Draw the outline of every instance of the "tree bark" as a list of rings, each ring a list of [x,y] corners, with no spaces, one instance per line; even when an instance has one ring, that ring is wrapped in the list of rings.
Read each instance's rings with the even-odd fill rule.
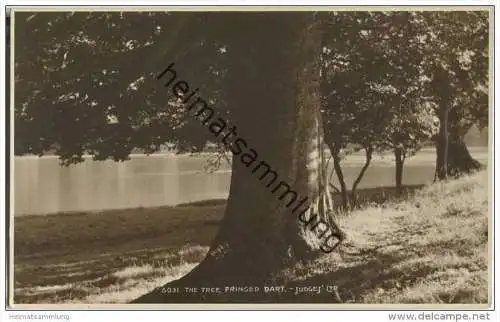
[[[456,177],[464,173],[469,173],[475,170],[481,169],[483,167],[477,160],[473,159],[468,150],[463,139],[467,131],[470,127],[470,124],[462,124],[464,120],[464,116],[459,113],[463,110],[459,107],[452,106],[452,97],[453,93],[450,83],[451,82],[449,73],[439,66],[436,66],[436,71],[433,80],[432,88],[438,103],[438,116],[440,120],[440,128],[436,140],[436,152],[437,156],[436,165],[435,180],[445,180],[450,176]]]
[[[227,89],[232,118],[229,122],[237,127],[237,136],[247,144],[233,141],[230,146],[233,151],[232,172],[229,197],[224,218],[219,231],[204,260],[192,271],[182,278],[137,299],[135,303],[170,302],[234,302],[259,301],[258,295],[250,293],[208,294],[185,295],[174,297],[165,296],[161,290],[167,287],[211,287],[267,285],[275,281],[286,282],[286,277],[279,273],[281,269],[298,260],[307,260],[319,254],[323,241],[298,216],[299,212],[292,212],[292,208],[298,204],[300,198],[307,197],[308,202],[302,206],[300,210],[312,203],[320,204],[319,177],[320,173],[319,152],[316,139],[321,135],[320,95],[320,76],[321,30],[312,13],[297,13],[232,13],[228,30],[235,34],[228,37],[228,51],[231,56]],[[276,184],[268,188],[269,176],[262,180],[262,172],[256,172],[256,166],[262,161],[269,165],[278,175],[279,180],[288,184],[300,196],[289,208],[290,194],[280,200],[280,194],[271,191]],[[331,222],[326,211],[319,211],[318,218]],[[310,212],[303,212],[305,222],[311,221]],[[254,162],[249,163],[249,155],[258,156]],[[239,154],[235,147],[245,147]]]
[[[465,126],[461,124],[461,116],[458,114],[457,109],[450,109],[447,114],[446,120],[448,130],[448,134],[445,142],[441,135],[437,138],[436,143],[437,162],[436,167],[436,178],[442,180],[450,176],[455,177],[481,169],[484,167],[481,163],[474,159],[470,154],[464,141],[465,135],[471,126]]]
[[[436,151],[437,155],[435,179],[442,180],[446,180],[448,176],[448,165],[449,147],[448,124],[448,105],[447,101],[445,102],[441,102],[441,106],[439,108],[439,112],[440,126],[437,141]]]
[[[446,180],[448,175],[448,154],[449,156],[448,147],[448,124],[450,105],[452,102],[452,92],[450,76],[446,70],[441,65],[437,64],[434,68],[435,69],[432,81],[431,82],[431,89],[434,93],[435,98],[438,105],[437,113],[440,123],[439,132],[436,138],[436,163],[435,180]]]
[[[398,193],[401,193],[403,187],[402,183],[403,173],[403,169],[405,158],[404,152],[402,148],[398,147],[394,149],[395,157],[396,168],[395,169],[396,189]]]
[[[446,169],[446,177],[450,176],[455,177],[475,171],[485,167],[478,161],[473,158],[467,148],[463,136],[457,133],[457,131],[451,131],[448,143],[448,148],[446,149],[443,145],[442,141],[436,141],[436,151],[438,156],[436,170],[438,179],[442,180],[444,176],[437,170],[442,169]],[[448,151],[447,156],[444,158],[445,151]],[[443,162],[447,162],[445,166],[442,165]]]

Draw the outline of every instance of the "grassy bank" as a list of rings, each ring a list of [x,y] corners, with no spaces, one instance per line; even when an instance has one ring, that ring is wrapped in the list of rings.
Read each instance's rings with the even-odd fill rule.
[[[483,172],[454,181],[432,185],[424,188],[405,201],[389,202],[380,206],[372,206],[355,212],[341,221],[349,237],[349,242],[344,246],[343,253],[326,256],[309,266],[297,271],[296,278],[312,283],[316,281],[334,281],[339,290],[339,302],[371,303],[488,303],[488,179],[487,172]],[[316,274],[309,272],[322,271]]]
[[[488,231],[487,172],[483,172],[455,181],[429,186],[410,194],[406,200],[390,200],[384,191],[381,198],[348,216],[339,219],[349,238],[339,253],[322,257],[306,266],[297,266],[283,272],[292,279],[290,286],[329,284],[336,287],[337,292],[299,295],[288,294],[278,300],[284,302],[428,303],[486,303],[488,299],[487,248]],[[15,218],[15,303],[124,303],[186,273],[202,259],[216,231],[225,207],[223,203],[217,202],[169,208],[139,209],[70,215],[28,216]]]

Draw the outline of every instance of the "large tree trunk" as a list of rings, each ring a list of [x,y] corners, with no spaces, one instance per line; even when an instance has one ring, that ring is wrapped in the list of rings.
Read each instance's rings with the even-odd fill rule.
[[[449,176],[456,177],[466,173],[470,173],[476,170],[478,170],[484,167],[481,163],[473,158],[468,150],[463,138],[463,135],[458,134],[457,131],[451,131],[448,141],[447,148],[440,139],[436,144],[437,159],[436,172],[436,177],[441,180]],[[442,175],[442,171],[446,170],[446,175]],[[448,152],[446,156],[446,151]]]
[[[232,57],[229,69],[230,80],[227,87],[228,103],[232,108],[230,121],[237,127],[238,140],[232,142],[233,159],[230,191],[226,212],[219,231],[205,259],[192,271],[181,279],[168,284],[164,287],[180,287],[182,292],[184,287],[220,287],[223,292],[225,286],[255,286],[270,285],[273,281],[286,283],[286,278],[278,273],[285,266],[298,260],[305,260],[331,249],[333,237],[326,232],[325,225],[335,229],[321,201],[320,184],[320,154],[318,140],[322,135],[319,109],[320,103],[319,89],[321,38],[319,26],[312,13],[233,13],[227,32],[235,32],[228,42],[228,51]],[[163,295],[160,288],[134,302],[201,302],[260,301],[257,294],[249,293],[195,294],[174,297]],[[278,174],[277,179],[268,174],[265,166],[258,166],[263,161]],[[296,199],[292,193],[285,194],[286,188],[279,181],[287,184],[298,194]],[[318,212],[316,218],[310,215],[313,207]],[[316,205],[304,212],[310,204]],[[322,219],[323,224],[318,224],[318,219]]]
[[[467,173],[482,168],[482,165],[471,156],[467,148],[463,139],[470,126],[462,124],[464,116],[460,114],[461,108],[452,106],[452,98],[453,92],[450,85],[450,75],[441,66],[436,66],[436,71],[433,80],[432,86],[439,105],[437,114],[440,120],[440,129],[435,141],[437,158],[436,165],[435,180],[445,180],[449,176],[458,176],[463,173]]]
[[[465,135],[471,126],[465,126],[460,124],[460,115],[458,115],[457,109],[451,109],[447,114],[446,120],[447,128],[447,132],[446,141],[441,135],[437,138],[436,143],[437,162],[436,167],[436,178],[440,180],[446,179],[449,176],[457,177],[465,173],[470,173],[483,167],[483,165],[471,156],[464,141]],[[440,117],[444,118],[444,114]]]

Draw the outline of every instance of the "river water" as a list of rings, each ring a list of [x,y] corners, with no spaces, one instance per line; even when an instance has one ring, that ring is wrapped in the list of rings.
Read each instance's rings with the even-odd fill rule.
[[[210,173],[204,169],[211,156],[207,154],[191,156],[187,155],[158,154],[150,156],[132,155],[130,161],[117,163],[111,161],[97,162],[87,159],[81,164],[65,167],[60,166],[57,157],[48,156],[40,158],[28,156],[14,158],[13,202],[15,215],[39,215],[64,212],[97,211],[111,209],[164,206],[203,200],[227,198],[231,173],[229,164],[225,163],[215,173]],[[404,170],[403,183],[407,185],[424,184],[433,181],[435,164],[435,153],[433,149],[427,149],[407,160]],[[394,185],[394,164],[392,156],[376,156],[359,187],[360,189]],[[348,156],[343,163],[344,173],[348,187],[352,184],[364,161],[362,154]],[[483,163],[487,163],[488,153],[487,148],[471,148],[471,154]]]

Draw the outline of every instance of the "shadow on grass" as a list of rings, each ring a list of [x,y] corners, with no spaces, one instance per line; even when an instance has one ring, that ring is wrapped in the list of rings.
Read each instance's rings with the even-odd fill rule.
[[[209,200],[204,200],[186,203],[183,203],[176,206],[176,208],[179,207],[197,207],[212,206],[223,205],[226,203],[226,199],[207,199]]]
[[[63,254],[76,256],[80,252],[86,253],[92,250],[96,253],[109,252],[124,252],[138,249],[162,247],[180,247],[184,244],[189,242],[205,246],[210,244],[218,228],[219,223],[224,214],[226,200],[215,199],[185,204],[174,207],[141,208],[82,213],[27,216],[15,217],[15,233],[14,238],[16,258],[45,257],[56,257]],[[394,187],[383,187],[360,190],[358,194],[361,204],[382,204],[386,202],[405,198],[421,186],[409,186],[399,195]],[[339,196],[334,194],[334,199],[338,200]]]
[[[47,287],[71,283],[75,285],[84,284],[93,279],[104,278],[113,271],[133,265],[154,264],[151,259],[158,254],[174,254],[187,245],[198,245],[202,247],[208,247],[215,236],[221,219],[223,218],[226,201],[218,199],[184,204],[174,207],[164,207],[117,210],[76,214],[61,214],[41,216],[24,216],[15,218],[15,276],[16,288],[43,286]],[[362,289],[377,286],[377,280],[383,280],[384,268],[399,260],[398,256],[375,255],[365,250],[364,261],[355,267],[343,268],[325,275],[309,278],[305,281],[291,284],[290,288],[322,284],[336,286],[340,294],[322,292],[318,295],[308,294],[296,297],[291,290],[285,294],[245,296],[213,297],[216,302],[235,303],[249,301],[257,303],[283,303],[288,302],[333,303],[359,296]],[[380,204],[405,198],[422,186],[408,186],[399,194],[394,187],[383,187],[359,190],[358,197],[362,204]],[[39,301],[42,297],[26,295],[22,300],[33,303]],[[169,265],[179,264],[183,261],[174,257],[169,260]],[[44,301],[51,298],[49,293],[43,295]],[[366,282],[360,283],[360,276],[366,277]],[[188,299],[172,299],[176,302],[183,302]],[[53,296],[62,296],[55,292]],[[335,200],[340,197],[334,194]],[[208,301],[204,297],[201,302]]]
[[[255,293],[219,294],[185,294],[159,295],[153,300],[163,303],[288,303],[307,303],[324,304],[347,303],[386,303],[403,304],[422,303],[423,297],[409,298],[400,297],[406,290],[413,288],[433,274],[445,270],[447,266],[430,260],[417,260],[423,256],[439,257],[449,247],[446,243],[439,245],[424,245],[408,247],[409,238],[396,241],[382,241],[376,246],[356,250],[356,253],[344,254],[342,262],[336,261],[332,255],[327,255],[316,261],[302,266],[298,265],[291,272],[287,272],[280,278],[291,281],[284,285],[285,292],[264,292],[264,286],[280,286],[280,282],[255,283],[261,290]],[[433,303],[459,303],[472,297],[474,291],[460,290],[449,292],[443,290],[437,299],[428,300]],[[438,246],[429,250],[428,246]],[[427,290],[421,289],[423,296]]]
[[[396,189],[396,187],[390,187],[388,186],[380,187],[359,189],[356,194],[359,205],[363,206],[367,204],[383,204],[390,201],[397,201],[406,199],[416,191],[425,186],[420,184],[418,185],[404,185],[401,190]],[[224,205],[226,203],[226,199],[210,199],[208,200],[197,201],[193,202],[180,204],[175,207],[198,207]],[[340,193],[332,193],[332,197],[335,204],[340,205],[342,200]],[[352,191],[348,191],[349,196]]]
[[[243,286],[256,286],[260,288],[258,292],[243,293],[221,292],[217,294],[193,294],[181,292],[177,294],[157,294],[150,298],[151,303],[241,303],[319,303],[327,304],[344,303],[359,303],[362,294],[368,290],[376,289],[380,287],[385,287],[388,279],[400,279],[402,271],[387,269],[399,262],[403,258],[398,256],[378,254],[376,258],[372,258],[364,262],[359,262],[356,266],[337,268],[331,267],[325,268],[325,273],[320,270],[316,275],[307,277],[299,281],[292,281],[285,285],[271,282],[265,283],[256,283],[252,285],[240,285]],[[264,287],[280,287],[284,285],[284,291],[274,291],[266,292]],[[424,276],[429,273],[431,269],[425,269],[417,274]],[[307,267],[297,276],[305,276],[309,274]],[[416,280],[419,275],[413,275]],[[333,267],[336,263],[330,263]],[[314,270],[318,271],[317,265]]]
[[[403,186],[401,190],[396,189],[396,187],[382,187],[359,189],[356,194],[356,203],[351,203],[351,207],[356,208],[361,208],[368,205],[382,205],[389,202],[395,202],[407,199],[414,194],[414,192],[426,186],[421,184],[419,185],[409,185]],[[337,211],[341,212],[342,204],[341,193],[333,193],[332,198]],[[352,192],[348,190],[348,195],[350,196]]]

